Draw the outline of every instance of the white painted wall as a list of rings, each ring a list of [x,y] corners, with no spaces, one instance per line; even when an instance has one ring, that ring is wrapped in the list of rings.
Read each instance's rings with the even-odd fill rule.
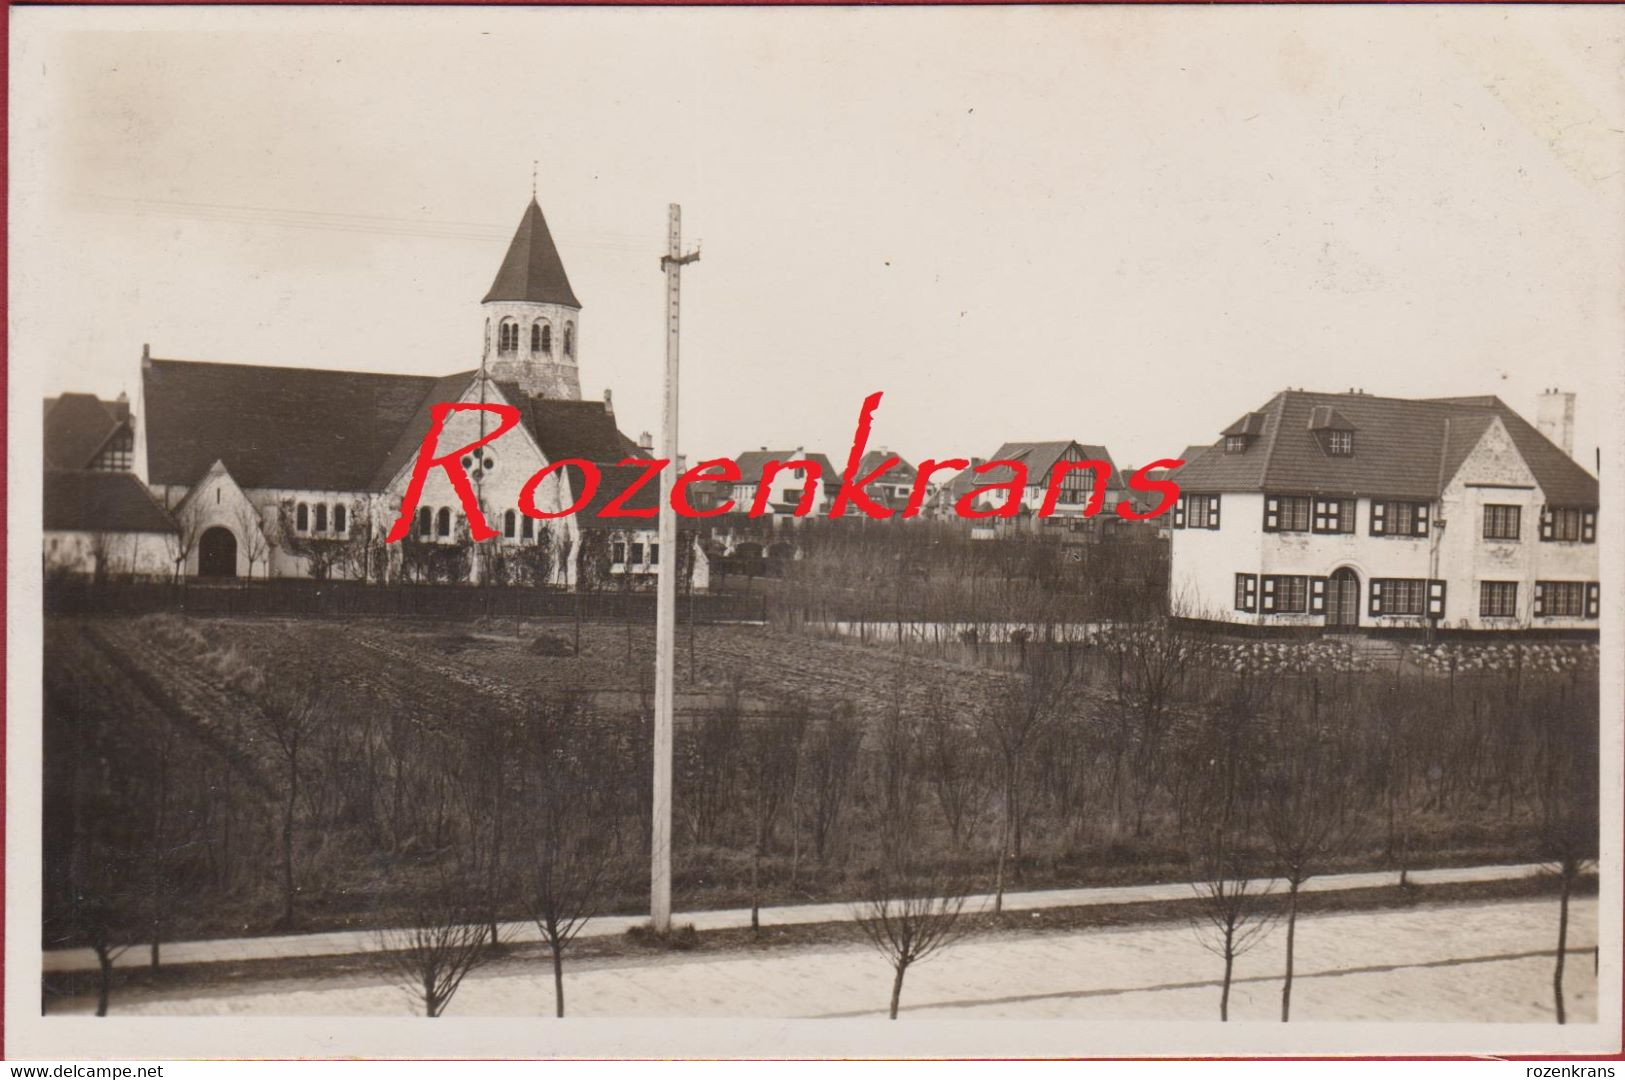
[[[1171,528],[1170,610],[1189,617],[1267,626],[1321,626],[1325,615],[1246,613],[1235,608],[1235,574],[1327,576],[1346,566],[1360,578],[1359,626],[1425,627],[1425,616],[1370,616],[1370,583],[1373,578],[1437,579],[1446,582],[1444,627],[1475,630],[1598,628],[1596,618],[1538,617],[1533,614],[1536,581],[1598,581],[1598,543],[1545,541],[1539,539],[1540,513],[1547,500],[1500,421],[1496,419],[1431,508],[1428,537],[1370,536],[1371,497],[1357,498],[1353,534],[1267,533],[1263,530],[1263,493],[1222,493],[1219,529]],[[1518,582],[1518,615],[1510,618],[1480,617],[1480,585],[1485,580]],[[1484,508],[1487,503],[1520,507],[1521,531],[1517,541],[1484,540]]]
[[[92,575],[96,570],[98,540],[102,545],[102,553],[107,562],[106,570],[109,576],[116,577],[133,574],[139,577],[170,578],[174,575],[175,539],[171,534],[138,532],[96,534],[88,531],[49,530],[44,533],[43,551],[46,573],[61,572]]]

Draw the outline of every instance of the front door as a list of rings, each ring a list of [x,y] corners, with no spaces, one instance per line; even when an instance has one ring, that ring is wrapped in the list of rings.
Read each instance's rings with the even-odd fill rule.
[[[234,535],[224,527],[216,526],[205,531],[199,540],[198,553],[198,576],[203,577],[235,577],[237,572],[237,545]]]
[[[1334,572],[1328,580],[1326,602],[1326,626],[1331,627],[1354,627],[1358,625],[1359,605],[1359,580],[1356,573],[1344,567]]]

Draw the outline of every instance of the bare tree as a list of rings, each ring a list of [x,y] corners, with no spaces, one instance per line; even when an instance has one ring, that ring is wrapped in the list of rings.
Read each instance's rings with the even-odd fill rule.
[[[949,831],[950,841],[956,852],[975,828],[988,785],[988,762],[969,730],[938,701],[928,708],[925,730],[927,766],[933,790]]]
[[[1248,880],[1243,872],[1231,826],[1228,821],[1220,820],[1199,831],[1199,846],[1193,861],[1201,876],[1193,885],[1198,903],[1192,925],[1202,946],[1223,960],[1224,968],[1220,1006],[1221,1021],[1226,1021],[1235,960],[1263,939],[1273,925],[1273,916],[1263,903],[1269,892],[1269,884]]]
[[[527,791],[526,827],[530,842],[525,887],[528,912],[548,947],[553,969],[556,1017],[565,1016],[563,959],[566,948],[585,925],[617,893],[627,874],[624,862],[616,856],[617,794],[613,774],[601,763],[615,761],[610,740],[573,701],[547,709],[534,740]]]
[[[237,526],[242,552],[248,567],[248,576],[252,579],[255,563],[265,563],[265,576],[269,577],[269,563],[270,544],[258,509],[245,498],[237,506],[234,522]]]
[[[995,913],[1001,912],[1006,880],[1006,860],[1013,855],[1019,868],[1023,852],[1024,798],[1032,756],[1065,700],[1070,677],[1049,650],[1039,649],[1024,664],[1024,673],[1015,693],[1002,694],[973,715],[976,732],[994,758],[1001,795],[1001,812],[995,880]]]
[[[827,858],[839,825],[841,815],[851,799],[851,784],[864,736],[863,727],[848,705],[841,703],[812,725],[804,758],[805,791],[809,792],[809,820],[816,857],[821,864]]]
[[[1545,857],[1553,863],[1560,882],[1559,924],[1553,987],[1557,1023],[1566,1024],[1564,981],[1571,894],[1587,862],[1596,858],[1599,841],[1599,735],[1596,701],[1579,694],[1576,687],[1562,687],[1554,693],[1555,701],[1542,719],[1537,795],[1540,818],[1540,839]]]
[[[440,1017],[466,977],[491,955],[485,940],[485,926],[482,921],[484,901],[477,882],[454,869],[438,868],[427,875],[429,884],[418,886],[409,905],[409,926],[379,930],[376,934],[378,945],[405,990],[423,1005],[425,1017]]]
[[[868,942],[888,960],[894,972],[889,1009],[890,1019],[897,1019],[905,976],[911,967],[957,942],[969,928],[964,911],[968,893],[966,882],[920,856],[919,836],[907,818],[900,820],[887,814],[880,823],[878,863],[865,878],[860,900],[854,906],[854,917]],[[906,772],[918,777],[917,769]]]
[[[1291,716],[1276,737],[1271,767],[1264,780],[1262,819],[1278,875],[1287,884],[1285,973],[1281,997],[1281,1021],[1289,1021],[1293,985],[1295,936],[1299,897],[1302,886],[1340,852],[1347,850],[1356,835],[1357,819],[1350,813],[1354,794],[1348,773],[1352,762],[1345,742],[1339,738],[1337,721],[1322,728],[1309,717]]]
[[[280,834],[283,910],[279,925],[290,928],[294,923],[294,840],[296,812],[301,792],[301,768],[309,742],[326,717],[324,676],[320,671],[300,674],[288,673],[262,681],[257,695],[261,702],[255,725],[280,759],[285,771]]]
[[[170,549],[174,556],[175,578],[177,582],[183,581],[186,561],[196,549],[204,529],[203,515],[195,502],[185,502],[171,514],[177,529]]]
[[[751,927],[759,930],[760,888],[760,865],[771,841],[774,828],[783,807],[791,796],[790,781],[797,771],[807,720],[805,712],[795,709],[747,719],[741,730],[740,764],[745,796],[742,806],[751,829]]]

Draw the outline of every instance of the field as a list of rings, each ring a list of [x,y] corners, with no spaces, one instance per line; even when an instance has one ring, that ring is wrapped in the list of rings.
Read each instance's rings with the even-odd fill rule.
[[[1285,747],[1315,755],[1346,797],[1335,811],[1352,824],[1316,857],[1315,871],[1544,859],[1537,735],[1555,700],[1582,717],[1595,669],[1543,660],[1541,670],[1393,674],[1324,670],[1312,645],[1294,667],[1272,645],[1243,665],[1236,650],[1163,627],[1046,650],[1038,640],[994,664],[759,625],[679,626],[674,904],[687,910],[859,897],[871,886],[886,836],[906,834],[914,856],[976,888],[1035,888],[1192,879],[1194,831],[1222,803],[1247,872],[1274,873],[1270,826]],[[523,915],[523,864],[559,762],[567,762],[578,829],[621,868],[595,903],[600,911],[639,911],[646,902],[652,628],[646,624],[499,619],[50,617],[46,627],[46,947],[88,943],[100,932],[139,942],[399,922],[437,875],[474,866],[494,917]]]

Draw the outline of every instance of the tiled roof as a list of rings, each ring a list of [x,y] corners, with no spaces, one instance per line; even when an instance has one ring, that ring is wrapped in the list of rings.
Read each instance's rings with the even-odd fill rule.
[[[1556,502],[1595,505],[1598,481],[1497,398],[1441,399],[1398,399],[1359,394],[1330,394],[1288,390],[1277,394],[1256,412],[1263,417],[1258,438],[1244,453],[1226,453],[1220,441],[1178,471],[1181,488],[1196,491],[1278,491],[1429,499],[1437,497],[1494,418],[1499,417],[1548,498]],[[1312,426],[1318,409],[1355,430],[1354,453],[1348,457],[1325,454]]]
[[[1071,440],[1036,442],[1008,442],[1000,446],[989,460],[1011,460],[1020,462],[1027,468],[1027,482],[1030,487],[1048,484],[1049,473],[1070,447],[1077,446],[1083,458],[1104,461],[1111,465],[1107,489],[1120,490],[1125,486],[1109,452],[1102,446],[1077,443]],[[1007,478],[1007,470],[996,469],[977,476],[977,484],[997,483]]]
[[[582,526],[633,530],[657,528],[658,516],[644,518],[599,518],[600,514],[614,498],[620,495],[646,472],[640,467],[621,467],[599,464],[600,483],[588,504],[576,513],[577,523]],[[659,509],[658,477],[647,482],[629,499],[622,505],[622,509]],[[562,471],[567,475],[572,493],[580,493],[584,482],[583,471],[579,466],[567,465]]]
[[[870,450],[861,459],[857,475],[861,477],[878,468],[890,457],[898,457],[898,463],[875,479],[877,483],[904,484],[912,484],[917,474],[916,467],[900,456],[885,450]]]
[[[540,207],[533,197],[525,211],[496,277],[483,301],[523,301],[559,304],[577,308],[581,306],[571,288],[560,257]]]
[[[43,523],[46,531],[143,532],[173,533],[177,530],[171,518],[133,474],[121,472],[46,470],[44,478]]]
[[[400,428],[396,440],[373,474],[369,490],[384,491],[395,478],[418,454],[428,430],[434,404],[460,401],[477,372],[463,372],[432,380],[416,409]]]
[[[149,481],[155,484],[193,485],[218,458],[242,487],[346,491],[372,490],[381,463],[393,452],[403,430],[443,381],[428,377],[153,359],[142,368]]]
[[[129,421],[129,404],[124,401],[105,401],[87,393],[65,393],[59,397],[45,399],[44,432],[45,467],[59,469],[84,469],[89,467],[110,438]]]
[[[651,456],[618,429],[613,415],[600,400],[561,400],[528,396],[513,382],[496,382],[497,387],[508,401],[520,409],[524,424],[548,461],[557,461],[567,458],[579,458],[599,463],[613,464],[629,457],[647,457]]]
[[[164,360],[152,360],[144,370],[149,478],[155,484],[192,485],[219,459],[242,487],[338,491],[382,491],[413,458],[427,432],[433,404],[460,400],[477,373],[470,370],[439,378]],[[648,455],[618,429],[603,402],[546,399],[527,396],[515,383],[499,382],[494,385],[521,413],[523,423],[549,461],[575,457],[605,464]]]
[[[822,471],[821,476],[826,483],[839,481],[843,471],[835,467],[825,455],[803,450],[759,450],[742,452],[736,460],[740,470],[743,483],[759,483],[764,467],[771,461],[807,460],[816,464]]]

